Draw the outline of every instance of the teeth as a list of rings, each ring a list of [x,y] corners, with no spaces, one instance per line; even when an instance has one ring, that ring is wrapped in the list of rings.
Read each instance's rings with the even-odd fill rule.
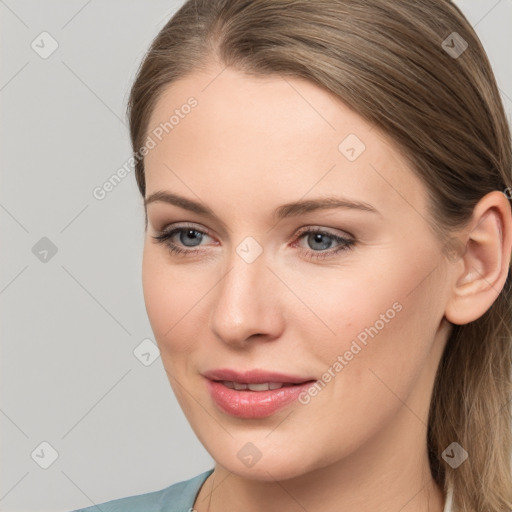
[[[249,390],[254,391],[268,391],[269,389],[269,383],[261,383],[257,384],[248,384],[248,386]]]
[[[281,383],[275,382],[261,383],[255,384],[257,383],[250,384],[240,383],[229,381],[222,381],[223,385],[231,389],[239,390],[262,391],[274,390],[279,388],[294,385],[289,383]]]

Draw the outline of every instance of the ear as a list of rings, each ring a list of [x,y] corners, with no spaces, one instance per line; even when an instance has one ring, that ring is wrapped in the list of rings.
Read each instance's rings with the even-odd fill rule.
[[[453,283],[445,313],[446,319],[453,324],[462,325],[469,323],[481,317],[492,305],[502,290],[507,279],[510,266],[512,247],[512,212],[508,198],[503,192],[493,191],[484,196],[475,207],[471,221],[460,239],[463,250],[460,259],[452,261]]]

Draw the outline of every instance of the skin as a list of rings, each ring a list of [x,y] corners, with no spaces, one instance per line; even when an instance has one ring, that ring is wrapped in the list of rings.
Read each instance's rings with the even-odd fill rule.
[[[460,258],[446,258],[443,246],[428,222],[426,189],[390,140],[333,96],[305,80],[276,77],[250,77],[212,62],[206,71],[195,73],[168,86],[151,115],[150,131],[194,95],[199,104],[145,156],[147,197],[158,191],[172,192],[206,205],[217,215],[214,219],[158,200],[147,205],[148,224],[143,255],[143,287],[147,312],[171,386],[193,430],[215,461],[215,470],[202,487],[193,507],[199,512],[264,511],[443,511],[444,495],[431,479],[426,448],[426,426],[435,373],[453,322],[463,324],[480,317],[490,306],[505,282],[512,244],[510,205],[502,192],[493,192],[481,200],[468,227],[455,236],[470,249]],[[264,419],[239,419],[220,411],[210,397],[201,372],[217,368],[264,369],[319,379],[348,348],[357,335],[377,322],[397,301],[403,308],[306,406],[297,402]],[[379,213],[339,208],[320,210],[277,221],[273,210],[287,202],[339,195],[372,205]],[[151,237],[184,223],[204,233],[196,255],[174,255]],[[313,227],[356,240],[353,248],[318,260],[308,254],[333,251],[339,244],[327,236],[324,245],[298,231]],[[355,133],[367,148],[354,162],[349,161],[337,148],[346,135]],[[264,251],[249,264],[235,250],[250,235]],[[256,445],[262,458],[249,468],[236,455],[247,442]],[[178,233],[171,240],[186,251],[197,247],[184,244]]]

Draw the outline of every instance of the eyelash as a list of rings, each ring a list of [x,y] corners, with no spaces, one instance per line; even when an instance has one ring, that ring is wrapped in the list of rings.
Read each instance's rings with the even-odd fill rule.
[[[325,235],[340,244],[337,248],[320,251],[306,250],[302,249],[302,252],[305,252],[309,258],[319,260],[334,256],[342,252],[352,250],[355,243],[355,240],[342,237],[328,232],[319,228],[314,228],[301,231],[297,236],[293,244],[297,242],[306,235],[318,233]],[[167,232],[163,231],[152,237],[156,243],[163,244],[168,249],[170,253],[186,257],[194,255],[202,251],[195,249],[183,249],[172,242],[170,240],[174,234],[190,230],[195,231],[203,235],[210,236],[206,232],[199,230],[192,226],[182,226],[173,229]]]

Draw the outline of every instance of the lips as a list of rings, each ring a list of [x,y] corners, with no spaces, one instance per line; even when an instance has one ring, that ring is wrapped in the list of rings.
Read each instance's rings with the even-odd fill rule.
[[[247,419],[254,419],[268,417],[284,407],[296,401],[300,394],[308,388],[316,379],[260,370],[252,370],[243,372],[227,369],[219,369],[203,373],[207,380],[206,384],[211,397],[220,410],[235,417]]]
[[[287,384],[302,384],[316,379],[313,377],[304,377],[292,375],[289,375],[277,372],[272,372],[256,369],[242,372],[231,369],[218,369],[205,372],[202,374],[207,378],[214,381],[221,381],[236,382],[242,384],[280,383]]]

